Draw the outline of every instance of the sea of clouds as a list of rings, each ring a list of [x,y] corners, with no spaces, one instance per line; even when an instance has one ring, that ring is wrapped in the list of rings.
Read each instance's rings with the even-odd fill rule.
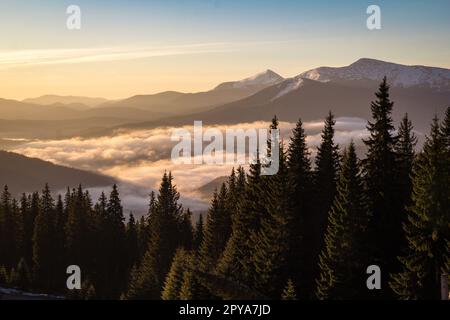
[[[31,157],[35,157],[58,164],[101,173],[114,177],[118,180],[124,207],[128,211],[134,211],[138,216],[147,212],[148,196],[151,191],[157,189],[164,171],[171,171],[176,185],[182,196],[181,201],[183,205],[197,211],[206,209],[208,205],[197,192],[198,188],[218,177],[228,175],[234,164],[203,164],[199,165],[189,164],[176,164],[171,161],[171,152],[173,147],[177,142],[171,141],[171,136],[175,128],[167,127],[154,128],[156,129],[128,131],[119,130],[110,136],[91,138],[75,138],[59,140],[40,140],[27,142],[15,147],[12,151]],[[343,148],[353,139],[358,149],[362,147],[362,139],[367,137],[368,133],[366,129],[367,121],[359,118],[344,118],[336,118],[335,133],[335,141]],[[304,127],[308,136],[307,140],[313,158],[321,139],[321,131],[323,127],[323,121],[304,122]],[[223,132],[227,129],[263,129],[268,128],[269,122],[254,122],[225,126],[213,126]],[[295,123],[280,122],[280,131],[283,141],[287,144]],[[95,188],[89,189],[95,200],[102,190],[109,191],[110,186],[103,188]],[[193,125],[183,127],[188,130],[192,130]],[[204,131],[210,127],[204,126]]]

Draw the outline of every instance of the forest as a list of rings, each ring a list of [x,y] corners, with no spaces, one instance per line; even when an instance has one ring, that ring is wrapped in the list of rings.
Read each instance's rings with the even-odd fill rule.
[[[369,136],[363,141],[367,151],[364,158],[359,159],[353,142],[344,146],[338,145],[334,138],[335,117],[331,111],[326,117],[317,154],[312,158],[303,124],[299,118],[288,143],[279,143],[279,172],[271,176],[261,175],[261,169],[271,164],[257,156],[247,172],[241,167],[233,169],[226,182],[213,194],[207,214],[193,222],[191,211],[180,204],[180,196],[171,173],[164,172],[158,192],[150,193],[148,214],[137,220],[132,214],[125,216],[117,186],[96,200],[81,185],[53,198],[49,184],[40,191],[14,198],[5,185],[0,197],[0,287],[59,295],[69,299],[177,300],[230,299],[337,300],[440,299],[442,274],[450,281],[450,106],[443,119],[430,119],[430,128],[422,147],[418,150],[413,126],[406,113],[396,129],[392,115],[394,104],[389,95],[389,85],[384,77],[370,106],[372,118],[367,125]],[[69,291],[66,286],[66,267],[77,264],[82,269],[82,289]],[[382,270],[381,290],[368,290],[366,267],[376,264]],[[279,124],[276,115],[269,126],[271,130],[277,129]]]

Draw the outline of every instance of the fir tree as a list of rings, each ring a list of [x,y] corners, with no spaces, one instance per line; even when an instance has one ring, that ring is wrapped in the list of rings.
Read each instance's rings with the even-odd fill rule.
[[[78,265],[82,270],[86,270],[88,263],[86,256],[86,252],[88,252],[88,246],[90,245],[87,241],[86,236],[88,232],[88,216],[86,210],[84,195],[81,185],[79,187],[71,193],[69,202],[65,201],[68,205],[68,216],[65,229],[67,245],[67,255],[69,258],[68,262],[71,264]]]
[[[227,242],[231,227],[231,218],[229,215],[226,207],[227,191],[225,184],[222,185],[219,193],[214,192],[213,199],[207,215],[207,220],[202,243],[200,247],[200,254],[201,268],[205,271],[210,271],[214,269],[218,259],[220,258]]]
[[[294,285],[291,279],[289,279],[282,293],[281,298],[283,300],[297,300],[297,298]]]
[[[108,275],[107,278],[111,280],[115,278],[115,281],[111,281],[107,292],[107,296],[115,298],[119,297],[121,292],[125,289],[128,264],[126,257],[126,238],[124,220],[123,209],[119,195],[117,185],[114,185],[109,197],[106,208],[107,220],[107,231],[109,234],[109,243],[107,243],[108,260],[109,266],[105,271]]]
[[[353,141],[344,155],[342,168],[337,187],[337,192],[328,219],[328,224],[325,236],[325,248],[321,251],[319,263],[320,273],[317,279],[316,297],[320,299],[354,299],[361,298],[367,290],[363,276],[363,271],[366,266],[364,245],[366,241],[364,235],[369,219],[366,208],[358,162]]]
[[[204,235],[204,229],[203,216],[204,215],[200,214],[198,220],[196,224],[193,243],[193,249],[198,251],[203,241]]]
[[[313,188],[310,157],[310,153],[306,141],[306,136],[301,119],[299,119],[292,133],[288,151],[288,163],[289,201],[292,212],[291,230],[290,234],[291,236],[289,248],[288,264],[290,269],[289,274],[293,281],[296,287],[302,287],[302,298],[308,298],[313,286],[313,272],[312,267],[308,258],[312,256],[306,235],[310,232],[307,227],[307,223],[311,212],[312,186]]]
[[[128,256],[127,269],[127,271],[131,269],[134,264],[138,261],[139,254],[138,241],[138,232],[134,217],[132,213],[130,213],[126,229],[126,252]]]
[[[178,249],[173,259],[170,269],[169,273],[167,274],[161,296],[163,300],[178,300],[180,297],[180,292],[183,281],[184,272],[188,263],[188,253],[183,249]]]
[[[192,214],[189,208],[186,210],[183,209],[181,215],[178,220],[178,230],[180,245],[181,246],[188,250],[192,249],[193,241],[193,230],[192,223],[191,218],[192,220]]]
[[[47,183],[42,193],[40,209],[39,213],[36,218],[33,239],[33,256],[34,276],[37,286],[45,290],[49,290],[54,289],[55,275],[59,272],[63,273],[63,270],[56,270],[55,257],[56,240],[55,233],[55,209],[54,200],[51,195],[49,187]]]
[[[144,255],[148,245],[148,234],[149,236],[148,224],[146,220],[145,216],[141,216],[138,226],[138,260],[137,258],[136,264],[140,264],[141,260]]]
[[[12,209],[12,198],[7,186],[5,186],[3,191],[1,195],[0,204],[0,264],[1,264],[8,268],[16,266],[17,260],[17,242],[16,235],[17,228],[16,224],[17,220]]]
[[[33,246],[32,241],[34,229],[35,218],[39,211],[39,202],[40,202],[38,193],[33,193],[30,197],[23,193],[20,202],[20,211],[22,231],[21,256],[24,258],[28,265],[28,266],[32,266],[32,248]]]
[[[260,228],[261,221],[261,217],[265,215],[266,209],[261,194],[263,194],[263,180],[261,174],[261,163],[258,150],[256,160],[250,165],[250,169],[246,179],[244,194],[233,219],[232,229],[232,233],[227,243],[221,259],[218,263],[217,270],[221,275],[228,277],[232,280],[241,282],[250,286],[254,272],[252,260],[252,252],[251,241],[248,236]]]
[[[242,209],[242,205],[246,196],[245,192],[247,185],[246,175],[243,168],[239,167],[237,171],[238,173],[236,183],[236,187],[242,198],[240,198],[237,204],[236,209],[232,216],[232,232],[221,257],[216,267],[218,273],[226,277],[244,279],[242,273],[244,265],[243,264],[244,259],[249,259],[245,254],[250,254],[250,252],[245,250],[243,246],[248,240],[248,234],[246,230],[248,223],[246,213]]]
[[[306,227],[312,232],[307,234],[311,249],[311,256],[307,258],[312,263],[314,271],[312,276],[316,277],[318,273],[317,263],[320,252],[324,246],[323,239],[326,229],[328,217],[328,213],[332,205],[336,192],[336,186],[340,163],[339,148],[334,141],[334,131],[335,121],[334,116],[330,111],[325,121],[321,136],[322,141],[318,148],[315,161],[314,180],[315,202],[313,211],[306,222]]]
[[[396,256],[400,254],[402,247],[402,230],[401,223],[404,218],[403,213],[400,193],[397,179],[398,175],[395,148],[397,140],[393,134],[394,128],[391,116],[393,105],[389,96],[389,87],[385,77],[376,94],[376,101],[372,102],[371,107],[373,122],[367,123],[370,137],[364,142],[368,148],[367,156],[363,162],[365,173],[365,186],[370,206],[370,210],[372,215],[369,227],[372,263],[379,266],[385,274],[398,271],[399,265]],[[372,294],[378,297],[389,298],[393,294],[387,290],[373,290]],[[388,288],[388,278],[383,276],[381,287]]]
[[[441,274],[448,272],[449,243],[448,239],[450,195],[449,180],[450,182],[448,149],[446,145],[446,138],[443,134],[445,125],[440,129],[436,117],[433,121],[430,135],[427,139],[422,152],[418,156],[413,168],[413,187],[412,204],[408,211],[408,217],[403,226],[408,246],[407,254],[399,258],[402,265],[402,271],[393,275],[390,285],[397,295],[402,299],[440,299],[440,282]]]
[[[9,284],[11,285],[19,288],[25,290],[29,289],[31,284],[31,273],[25,260],[22,258],[19,262],[16,269],[12,269],[11,276],[10,274]]]
[[[179,233],[179,226],[178,222],[183,208],[178,204],[179,194],[172,181],[172,175],[165,173],[163,176],[157,199],[154,203],[150,202],[150,214],[149,221],[150,225],[149,244],[148,248],[139,267],[132,277],[126,297],[128,299],[159,299],[164,283],[166,275],[169,270],[171,262],[177,248],[180,244]]]
[[[262,293],[270,297],[278,298],[289,276],[288,260],[291,235],[289,226],[292,220],[291,211],[289,207],[288,194],[289,188],[285,153],[281,142],[278,148],[279,159],[278,160],[279,166],[277,174],[265,177],[267,187],[261,197],[265,197],[265,203],[268,214],[262,217],[261,227],[251,235],[252,260],[255,272],[253,276],[254,281],[252,286]],[[276,125],[272,125],[271,129],[276,129]]]
[[[404,208],[410,205],[411,200],[412,184],[411,180],[412,168],[415,155],[415,147],[417,143],[417,138],[414,134],[412,124],[408,117],[406,113],[400,124],[398,131],[397,143],[395,147],[397,158],[398,184],[400,189],[399,191],[401,198],[401,203],[404,204]]]

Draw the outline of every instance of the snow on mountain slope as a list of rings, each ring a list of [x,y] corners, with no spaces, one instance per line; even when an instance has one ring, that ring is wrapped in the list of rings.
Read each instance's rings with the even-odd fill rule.
[[[300,77],[319,81],[360,80],[371,80],[378,81],[387,75],[388,81],[391,85],[405,88],[417,86],[428,87],[441,91],[450,91],[450,69],[422,66],[410,66],[393,63],[372,59],[362,58],[348,66],[342,67],[321,67],[307,71],[301,74]]]
[[[279,92],[271,99],[272,101],[277,99],[299,88],[303,85],[303,78],[302,78],[298,76],[297,77],[291,78],[286,80],[280,84],[279,85]]]
[[[263,88],[282,82],[285,79],[278,74],[268,69],[268,70],[245,79],[239,81],[227,82],[221,84],[216,87],[215,90],[226,89],[232,89],[245,88],[259,86]]]

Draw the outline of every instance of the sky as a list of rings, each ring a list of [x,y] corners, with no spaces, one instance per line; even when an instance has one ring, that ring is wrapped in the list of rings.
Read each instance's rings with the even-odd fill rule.
[[[47,94],[98,96],[113,99],[125,98],[137,94],[147,94],[170,90],[192,92],[209,90],[221,82],[241,79],[270,68],[286,78],[319,66],[340,66],[347,65],[362,57],[367,57],[405,64],[416,64],[450,68],[450,43],[448,34],[450,30],[450,0],[344,1],[328,1],[204,0],[124,1],[62,0],[1,0],[0,5],[0,98],[22,99]],[[367,6],[375,4],[381,8],[381,30],[368,30],[366,26]],[[69,15],[65,12],[69,5],[78,5],[81,10],[81,30],[69,30],[65,24]]]

